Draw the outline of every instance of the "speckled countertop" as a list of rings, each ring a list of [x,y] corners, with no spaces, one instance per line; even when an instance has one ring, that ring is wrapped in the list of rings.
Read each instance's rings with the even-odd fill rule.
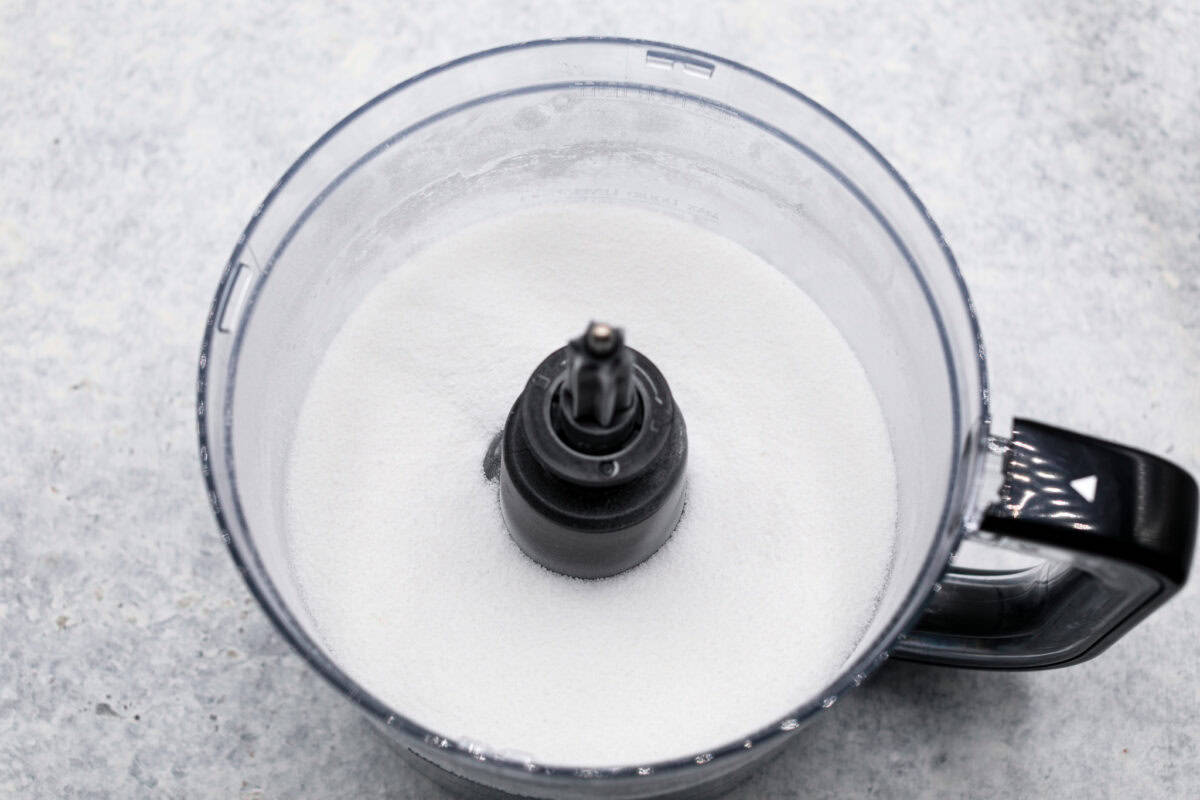
[[[38,3],[0,5],[0,505],[0,795],[8,797],[444,797],[395,758],[361,718],[291,652],[252,601],[224,550],[203,497],[195,452],[193,375],[207,304],[235,237],[270,186],[302,150],[342,115],[394,82],[452,57],[508,41],[552,35],[609,33],[674,41],[742,60],[802,89],[859,128],[910,181],[946,232],[974,295],[989,349],[996,415],[1003,422],[1017,412],[1162,452],[1200,473],[1200,10],[1194,2],[827,3],[695,2],[496,3],[425,0],[384,5]],[[1200,797],[1200,592],[1194,584],[1100,659],[1072,669],[1032,674],[987,674],[891,665],[802,733],[795,745],[732,798],[970,796]]]

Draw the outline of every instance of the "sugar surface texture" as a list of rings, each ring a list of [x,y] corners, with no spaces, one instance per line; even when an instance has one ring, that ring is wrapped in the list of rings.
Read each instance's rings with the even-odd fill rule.
[[[322,360],[300,415],[286,481],[290,555],[320,639],[350,675],[400,713],[452,739],[523,754],[544,765],[626,766],[700,754],[775,722],[833,680],[869,621],[886,577],[894,533],[896,479],[883,418],[866,376],[846,342],[812,301],[773,267],[734,243],[676,220],[635,208],[583,205],[535,209],[478,224],[428,247],[395,268],[352,314]],[[500,518],[496,486],[481,475],[483,454],[535,364],[593,317],[625,326],[630,344],[650,356],[667,377],[688,425],[690,452],[685,516],[670,541],[649,562],[614,578],[590,582],[556,575],[527,559],[507,536]]]

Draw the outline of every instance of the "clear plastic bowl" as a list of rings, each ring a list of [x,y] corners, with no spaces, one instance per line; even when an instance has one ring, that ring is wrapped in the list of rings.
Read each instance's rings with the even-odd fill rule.
[[[847,125],[798,92],[744,66],[702,53],[652,42],[606,39],[529,42],[471,56],[429,71],[382,94],[340,122],[293,165],[258,210],[234,250],[212,308],[201,357],[198,412],[203,467],[219,525],[251,589],[285,637],[324,677],[358,705],[419,769],[467,794],[499,791],[538,798],[697,796],[723,791],[788,740],[803,723],[865,678],[921,613],[962,531],[978,518],[977,489],[986,453],[986,379],[979,335],[954,260],[924,208],[885,160]],[[281,487],[289,443],[310,378],[329,342],[366,292],[382,278],[380,263],[396,263],[432,239],[491,216],[565,199],[643,206],[736,240],[785,272],[839,326],[868,373],[886,417],[898,466],[899,515],[895,561],[876,616],[840,673],[824,690],[735,741],[720,741],[686,759],[597,769],[539,764],[463,744],[417,724],[355,683],[322,648],[288,565]],[[819,242],[820,257],[788,257]]]

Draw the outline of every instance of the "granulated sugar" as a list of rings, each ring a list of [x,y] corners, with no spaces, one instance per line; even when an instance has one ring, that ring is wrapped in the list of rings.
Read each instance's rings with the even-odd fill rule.
[[[323,643],[348,673],[397,712],[452,739],[525,754],[541,764],[588,766],[628,765],[703,753],[776,721],[833,680],[867,626],[887,575],[895,521],[895,474],[882,414],[863,369],[842,337],[812,301],[770,265],[728,240],[645,210],[593,204],[531,210],[473,226],[398,265],[349,318],[315,375],[295,436],[286,490],[292,563]],[[595,318],[623,325],[630,345],[646,353],[665,374],[689,426],[686,513],[670,541],[646,563],[614,578],[588,582],[551,573],[524,556],[502,527],[496,485],[481,474],[484,453],[534,366]]]

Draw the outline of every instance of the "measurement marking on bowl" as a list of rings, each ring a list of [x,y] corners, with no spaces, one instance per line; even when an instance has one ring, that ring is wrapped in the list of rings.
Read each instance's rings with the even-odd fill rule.
[[[239,312],[248,295],[253,276],[253,268],[244,263],[239,263],[230,287],[225,296],[224,303],[219,316],[218,330],[223,333],[232,332],[236,326]]]
[[[651,67],[670,70],[679,65],[685,73],[704,78],[711,78],[715,70],[715,64],[688,56],[655,50],[647,50],[644,63]]]

